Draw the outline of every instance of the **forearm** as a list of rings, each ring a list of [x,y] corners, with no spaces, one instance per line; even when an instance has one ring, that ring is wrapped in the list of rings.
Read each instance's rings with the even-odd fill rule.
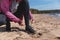
[[[30,10],[29,13],[30,19],[33,19],[33,16]]]
[[[4,14],[11,20],[15,22],[17,22],[22,21],[20,19],[15,16],[10,12],[9,11]]]
[[[8,2],[10,1],[7,0],[3,0],[1,3],[1,9],[4,14],[11,20],[15,22],[19,22],[20,20],[20,19],[13,15],[9,10],[9,6]]]

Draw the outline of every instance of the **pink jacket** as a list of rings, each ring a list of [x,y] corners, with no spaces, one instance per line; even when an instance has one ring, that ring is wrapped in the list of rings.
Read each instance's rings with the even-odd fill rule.
[[[9,10],[10,5],[10,1],[8,0],[1,0],[0,5],[0,11],[1,11],[12,21],[17,22],[21,22],[21,20],[15,16],[14,17],[13,12],[12,14]]]

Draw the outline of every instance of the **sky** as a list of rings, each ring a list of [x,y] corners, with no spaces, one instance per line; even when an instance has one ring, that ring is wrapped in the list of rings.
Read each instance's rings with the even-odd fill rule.
[[[30,8],[32,8],[40,10],[49,10],[60,9],[60,0],[29,0]]]

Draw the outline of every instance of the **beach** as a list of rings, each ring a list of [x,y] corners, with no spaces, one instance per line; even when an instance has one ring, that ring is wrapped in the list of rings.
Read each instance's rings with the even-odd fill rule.
[[[32,27],[36,32],[35,34],[30,34],[26,32],[25,31],[25,25],[23,26],[19,26],[17,23],[11,22],[11,27],[12,31],[10,32],[5,31],[5,25],[0,26],[0,40],[60,40],[60,19],[55,17],[44,14],[33,14],[33,15],[35,22],[34,23],[30,23],[30,24]]]

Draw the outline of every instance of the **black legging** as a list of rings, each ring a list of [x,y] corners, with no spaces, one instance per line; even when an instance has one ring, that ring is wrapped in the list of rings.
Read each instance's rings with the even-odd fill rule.
[[[28,0],[22,0],[22,2],[20,2],[17,10],[14,14],[19,18],[23,16],[24,14],[25,21],[25,25],[28,26],[29,26],[29,5]]]

